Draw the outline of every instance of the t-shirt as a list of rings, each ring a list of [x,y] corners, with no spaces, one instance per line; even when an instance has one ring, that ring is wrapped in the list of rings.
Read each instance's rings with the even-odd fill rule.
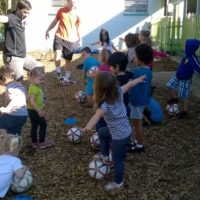
[[[35,97],[35,101],[37,105],[39,108],[39,109],[43,109],[45,105],[44,102],[44,95],[42,90],[39,86],[32,84],[31,84],[29,88],[28,94],[31,95],[33,95]],[[29,102],[28,104],[28,109],[33,109],[33,108],[30,104]]]
[[[101,105],[100,107],[105,111],[104,118],[108,127],[113,140],[118,140],[126,138],[131,134],[132,130],[131,125],[130,127],[128,116],[127,118],[127,113],[125,105],[123,101],[123,88],[122,86],[119,90],[120,95],[118,100],[115,102],[111,104],[104,101]]]
[[[9,14],[7,15],[8,19],[8,22],[5,27],[5,45],[4,54],[8,56],[14,56],[23,58],[26,56],[26,52],[25,35],[25,22],[15,14]]]
[[[56,18],[59,22],[58,28],[57,29],[56,34],[59,38],[63,38],[62,39],[70,42],[74,42],[79,40],[77,32],[77,30],[80,24],[80,18],[74,13],[70,11],[67,7],[64,7],[59,9],[56,15]]]
[[[8,155],[0,155],[0,198],[3,198],[6,194],[12,182],[13,176],[15,171],[23,167],[20,159],[16,157]]]
[[[25,87],[19,82],[18,82],[12,81],[14,82],[9,83],[6,88],[6,98],[8,102],[10,109],[7,111],[6,112],[7,114],[17,116],[26,116],[28,115],[27,108],[26,98],[27,94]]]
[[[141,106],[147,106],[149,102],[151,95],[151,88],[152,72],[149,67],[145,67],[140,66],[142,67],[137,68],[132,71],[133,73],[133,79],[137,78],[143,75],[146,75],[145,82],[140,83],[133,87],[129,90],[129,99],[130,103],[134,106],[140,107]]]

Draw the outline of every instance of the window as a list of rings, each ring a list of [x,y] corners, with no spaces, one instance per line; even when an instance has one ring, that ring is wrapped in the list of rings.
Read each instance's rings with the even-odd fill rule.
[[[57,13],[58,9],[64,6],[65,4],[66,6],[66,0],[51,0],[52,4],[51,2],[51,10],[49,14],[50,15],[55,15]]]
[[[124,0],[124,13],[127,14],[147,14],[148,12],[148,0]]]

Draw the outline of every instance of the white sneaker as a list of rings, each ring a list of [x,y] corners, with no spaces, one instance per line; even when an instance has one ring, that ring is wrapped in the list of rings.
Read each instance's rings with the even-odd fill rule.
[[[97,153],[96,156],[95,154],[93,158],[96,160],[103,160],[101,161],[105,162],[110,160],[109,156],[105,156],[100,153],[102,152]]]
[[[104,186],[106,187],[104,187],[106,191],[117,190],[119,189],[123,189],[123,182],[122,182],[118,184],[114,182],[109,182]]]

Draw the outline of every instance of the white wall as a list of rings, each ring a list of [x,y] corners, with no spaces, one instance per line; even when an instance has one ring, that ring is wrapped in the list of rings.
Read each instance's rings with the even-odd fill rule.
[[[138,32],[143,28],[147,29],[148,24],[152,19],[157,17],[163,14],[163,10],[160,7],[160,0],[149,0],[149,16],[124,16],[123,13],[124,4],[124,0],[76,0],[77,10],[81,18],[81,22],[82,46],[88,46],[92,42],[98,40],[99,36],[99,32],[102,27],[108,30],[111,38],[116,46],[119,47],[119,37],[123,37],[129,32]],[[50,37],[48,41],[45,40],[45,31],[55,16],[50,16],[51,10],[51,0],[30,0],[33,8],[31,14],[28,19],[28,24],[26,28],[26,32],[27,48],[28,51],[49,48],[52,46],[52,41],[55,33],[55,29],[50,32]],[[150,14],[153,13],[153,15]]]

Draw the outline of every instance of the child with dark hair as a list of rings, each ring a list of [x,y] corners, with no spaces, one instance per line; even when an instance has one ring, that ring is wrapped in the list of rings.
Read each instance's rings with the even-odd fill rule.
[[[94,87],[94,102],[96,106],[96,111],[87,124],[83,129],[84,133],[92,130],[100,118],[104,117],[108,127],[101,127],[102,134],[99,134],[100,144],[101,148],[101,152],[96,159],[100,159],[105,162],[109,161],[109,154],[110,142],[111,144],[112,154],[112,158],[114,162],[114,181],[110,182],[105,185],[105,190],[110,191],[116,189],[120,189],[123,187],[124,167],[124,159],[126,155],[127,149],[127,145],[129,141],[132,130],[127,116],[126,108],[123,101],[123,94],[127,92],[131,88],[144,81],[145,77],[146,76],[142,76],[134,80],[130,81],[126,84],[119,88],[116,78],[112,73],[108,72],[98,72],[95,78]]]
[[[182,105],[182,110],[179,115],[179,118],[183,118],[187,115],[188,109],[188,98],[192,83],[192,79],[194,72],[196,72],[200,75],[200,62],[197,57],[196,52],[200,46],[200,40],[196,39],[187,39],[185,43],[185,54],[176,72],[175,76],[171,78],[167,84],[167,86],[171,91],[171,97],[172,98],[167,101],[168,104],[178,103],[178,100],[180,100]],[[177,96],[176,91],[175,91],[178,86],[178,98]]]
[[[6,129],[8,133],[21,135],[22,128],[25,124],[28,116],[26,99],[27,97],[27,93],[25,87],[19,82],[15,81],[16,75],[13,70],[9,68],[6,66],[2,66],[0,69],[0,85],[6,87],[5,97],[6,99],[7,105],[4,107],[0,107],[0,129]]]
[[[85,78],[87,83],[86,84],[85,90],[87,97],[87,102],[86,107],[92,107],[92,103],[93,89],[94,78],[92,76],[88,76],[88,73],[91,68],[96,66],[97,68],[100,65],[98,60],[92,56],[92,53],[90,48],[88,47],[84,47],[81,51],[81,55],[84,60],[83,65],[84,78]]]
[[[134,33],[129,33],[125,36],[124,41],[128,50],[127,55],[128,59],[128,63],[127,66],[126,71],[131,71],[132,69],[137,67],[134,60],[135,60],[135,47],[138,43],[139,45],[139,38],[137,33],[133,34]]]
[[[99,40],[90,44],[93,46],[94,45],[100,45],[100,50],[105,49],[110,50],[112,52],[117,51],[116,47],[114,45],[110,39],[110,37],[108,31],[102,28],[100,31],[99,36]]]
[[[153,52],[151,47],[147,44],[143,43],[136,46],[135,50],[136,54],[135,62],[139,67],[135,69],[132,70],[133,74],[133,79],[140,77],[141,75],[145,75],[146,77],[145,82],[142,83],[136,86],[130,90],[129,95],[129,100],[131,104],[131,112],[130,119],[131,117],[133,124],[134,129],[135,127],[135,141],[132,146],[130,150],[133,152],[136,152],[140,153],[145,152],[144,144],[143,127],[143,114],[144,110],[148,104],[151,96],[151,88],[152,72],[149,67],[148,64],[149,63],[153,60]]]

